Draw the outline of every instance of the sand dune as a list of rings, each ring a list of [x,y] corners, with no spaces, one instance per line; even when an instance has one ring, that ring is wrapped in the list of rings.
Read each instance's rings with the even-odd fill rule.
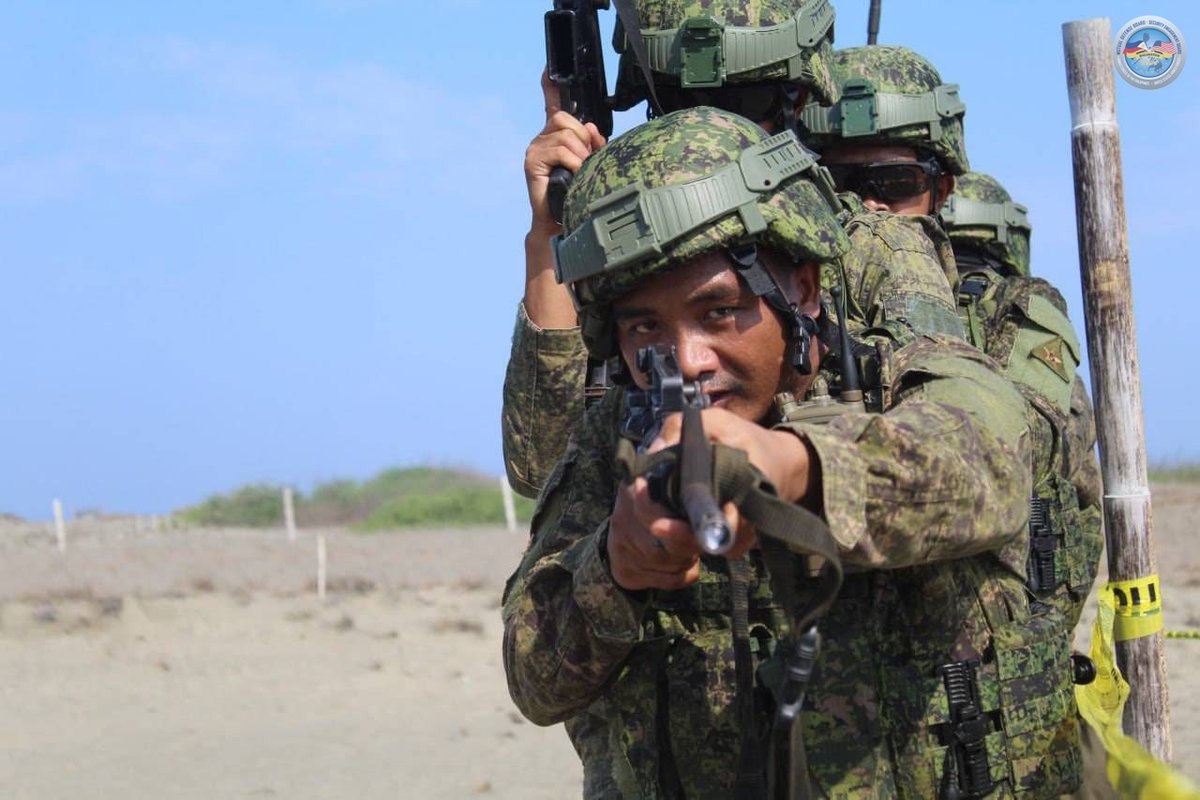
[[[315,598],[315,531],[303,531],[294,545],[280,532],[233,530],[158,530],[130,519],[72,524],[67,553],[58,553],[47,526],[0,522],[0,682],[5,724],[0,727],[0,796],[7,798],[357,798],[566,798],[579,796],[580,767],[560,728],[540,729],[521,719],[508,699],[500,659],[499,593],[524,544],[524,536],[493,529],[418,531],[363,535],[328,529],[329,595],[324,602]],[[1200,628],[1200,551],[1192,545],[1191,521],[1200,511],[1200,486],[1155,486],[1155,519],[1169,628]],[[1186,667],[1200,654],[1200,641],[1169,641],[1176,762],[1200,780],[1200,701],[1190,689],[1198,683]]]

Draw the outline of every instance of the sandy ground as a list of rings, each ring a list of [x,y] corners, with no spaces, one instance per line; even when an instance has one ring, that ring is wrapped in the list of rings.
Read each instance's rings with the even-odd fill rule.
[[[524,544],[524,536],[493,529],[418,531],[363,536],[340,531],[303,531],[294,545],[280,532],[225,530],[154,530],[142,520],[72,523],[67,553],[58,553],[48,526],[0,522],[0,798],[472,798],[578,798],[580,768],[562,730],[537,728],[519,717],[508,698],[500,659],[499,593]],[[1200,513],[1200,486],[1155,486],[1155,517],[1168,629],[1200,629],[1200,550],[1192,545],[1193,522]],[[1175,758],[1187,774],[1200,781],[1200,701],[1188,666],[1200,656],[1200,641],[1169,640]],[[316,534],[328,539],[330,595],[322,602],[314,595]]]

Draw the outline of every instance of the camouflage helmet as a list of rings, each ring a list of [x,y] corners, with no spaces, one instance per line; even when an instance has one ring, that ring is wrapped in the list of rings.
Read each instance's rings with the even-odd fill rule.
[[[581,317],[585,343],[594,357],[612,356],[614,340],[608,317],[609,305],[649,276],[672,269],[710,252],[752,242],[767,245],[798,262],[827,262],[839,258],[850,245],[835,215],[836,198],[830,178],[791,130],[770,137],[755,123],[722,110],[700,106],[668,114],[630,130],[587,159],[573,179],[566,198],[563,233],[553,240],[557,279],[570,287]]]
[[[1030,275],[1030,244],[1031,226],[1028,220],[1026,207],[1013,202],[1009,194],[997,180],[983,173],[969,172],[956,179],[955,189],[942,210],[943,222],[956,249],[962,246],[978,249],[996,259],[1016,274],[1026,276]]]
[[[799,84],[824,103],[836,102],[838,95],[832,67],[834,10],[830,0],[634,0],[638,16],[656,91],[699,89],[758,85]],[[614,35],[614,48],[621,54],[615,93],[616,109],[625,110],[648,98],[645,77],[619,20]],[[729,111],[748,112],[722,103]]]
[[[802,134],[811,147],[819,151],[840,144],[894,144],[911,146],[933,152],[947,172],[957,176],[969,170],[964,138],[965,106],[959,97],[957,84],[943,84],[939,73],[929,61],[910,49],[896,46],[871,45],[840,50],[834,53],[834,64],[840,83],[841,98],[836,104],[808,105],[801,114]]]

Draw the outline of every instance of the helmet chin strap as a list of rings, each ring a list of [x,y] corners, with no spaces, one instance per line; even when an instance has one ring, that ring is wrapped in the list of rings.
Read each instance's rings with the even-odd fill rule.
[[[812,373],[810,354],[812,338],[818,331],[818,324],[812,317],[802,313],[787,298],[776,279],[762,264],[758,257],[757,246],[753,243],[741,243],[728,246],[728,251],[740,277],[755,295],[764,299],[782,318],[787,328],[792,345],[791,366],[804,376]]]

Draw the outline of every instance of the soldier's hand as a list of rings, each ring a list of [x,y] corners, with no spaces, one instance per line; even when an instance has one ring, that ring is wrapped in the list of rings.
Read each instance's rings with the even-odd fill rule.
[[[623,588],[633,591],[645,589],[676,590],[691,585],[700,577],[700,551],[687,520],[672,518],[667,508],[651,500],[647,480],[640,477],[620,487],[610,520],[607,553],[614,580]]]
[[[709,441],[725,445],[746,452],[748,459],[774,486],[782,498],[790,502],[801,502],[820,495],[820,482],[818,465],[807,443],[789,431],[767,429],[722,408],[708,408],[701,411],[705,434]],[[666,418],[658,439],[647,450],[652,452],[677,443],[680,438],[682,415],[676,414]]]
[[[550,80],[547,71],[543,71],[541,80],[546,116],[545,126],[529,145],[525,155],[524,168],[533,219],[531,229],[548,237],[558,232],[559,228],[550,215],[547,199],[547,189],[550,173],[556,167],[563,166],[574,174],[589,154],[605,144],[605,139],[593,123],[582,124],[570,114],[560,108],[558,90]]]

